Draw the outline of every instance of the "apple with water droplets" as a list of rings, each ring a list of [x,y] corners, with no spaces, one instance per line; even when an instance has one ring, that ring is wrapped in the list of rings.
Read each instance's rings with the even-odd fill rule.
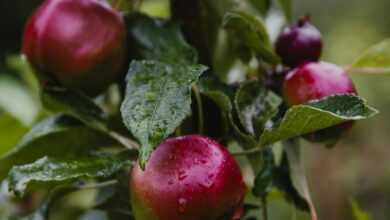
[[[151,157],[144,171],[137,165],[133,168],[130,180],[131,200],[136,220],[238,220],[241,216],[243,201],[246,189],[240,169],[235,160],[226,149],[215,141],[207,137],[196,135],[185,136],[168,139],[159,145],[157,149],[152,153]]]

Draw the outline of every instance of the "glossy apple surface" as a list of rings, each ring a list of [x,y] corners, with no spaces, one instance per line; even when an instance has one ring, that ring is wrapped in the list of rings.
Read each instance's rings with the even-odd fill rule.
[[[33,14],[29,19],[26,25],[23,40],[23,52],[34,68],[36,68],[40,78],[48,78],[66,87],[81,90],[88,94],[95,95],[102,91],[110,84],[117,79],[124,65],[126,50],[126,40],[124,23],[120,14],[111,8],[105,1],[91,0],[46,0],[42,4]]]
[[[323,98],[328,96],[340,94],[350,94],[357,95],[356,89],[352,81],[344,69],[336,65],[324,62],[309,62],[301,65],[287,74],[283,84],[283,94],[286,100],[289,105],[296,105]],[[339,137],[352,128],[353,122],[346,122],[346,123],[312,133],[305,136],[308,140],[315,142],[321,142],[328,143],[331,145],[336,142]]]
[[[138,165],[133,169],[130,180],[131,197],[134,212],[136,220],[231,220],[239,219],[242,209],[242,205],[245,192],[245,188],[240,169],[233,158],[225,148],[210,138],[196,135],[185,136],[169,139],[162,143],[153,153],[143,172]]]

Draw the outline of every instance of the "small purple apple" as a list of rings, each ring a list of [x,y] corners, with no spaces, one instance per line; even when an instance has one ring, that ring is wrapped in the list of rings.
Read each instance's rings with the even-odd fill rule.
[[[281,57],[283,64],[291,67],[295,67],[305,62],[310,61],[318,61],[321,55],[323,45],[322,42],[322,38],[321,34],[317,28],[311,24],[308,17],[303,17],[295,24],[291,26],[285,28],[277,40],[275,45],[277,54]]]

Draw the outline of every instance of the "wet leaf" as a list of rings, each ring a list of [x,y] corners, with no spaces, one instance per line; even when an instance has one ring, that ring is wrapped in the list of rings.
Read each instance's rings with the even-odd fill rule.
[[[62,158],[77,155],[83,155],[88,154],[91,149],[96,149],[103,146],[109,146],[115,144],[114,140],[108,137],[103,133],[97,131],[84,126],[78,121],[72,118],[66,117],[61,115],[57,115],[46,119],[39,123],[30,130],[11,151],[0,157],[0,180],[6,176],[10,168],[14,165],[30,163],[44,156],[50,156]]]
[[[129,158],[110,156],[105,156],[103,157],[88,157],[80,159],[71,159],[67,160],[50,158],[51,157],[44,157],[32,163],[13,167],[10,171],[8,177],[10,191],[14,192],[17,196],[23,196],[30,182],[53,182],[60,183],[64,181],[73,180],[80,178],[107,178],[118,172],[125,166],[129,166],[131,162]]]
[[[134,45],[132,45],[142,59],[151,60],[156,60],[169,63],[194,64],[197,63],[198,59],[197,52],[185,41],[178,24],[166,20],[154,19],[144,15],[138,14],[128,17],[128,29]]]
[[[359,97],[351,95],[338,95],[334,96],[330,96],[323,99],[291,107],[286,113],[280,123],[272,128],[266,129],[261,136],[260,141],[263,146],[274,143],[278,141],[284,140],[313,132],[319,130],[337,125],[347,121],[355,121],[369,118],[377,114],[379,112],[366,104],[366,101]]]
[[[127,78],[127,83],[126,96],[121,108],[122,116],[125,125],[140,142],[142,146],[140,153],[140,161],[141,167],[144,167],[151,154],[154,149],[160,142],[171,134],[191,112],[191,85],[196,82],[200,76],[206,69],[206,67],[199,65],[168,64],[156,61],[133,61],[130,66]]]

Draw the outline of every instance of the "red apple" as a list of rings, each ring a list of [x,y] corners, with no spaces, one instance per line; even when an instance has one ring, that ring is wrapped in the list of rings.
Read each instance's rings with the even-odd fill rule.
[[[66,87],[80,90],[91,95],[95,95],[101,92],[111,83],[118,78],[125,63],[126,45],[126,34],[124,23],[121,15],[109,6],[106,2],[97,0],[45,0],[29,19],[25,28],[22,51],[34,68],[36,68],[40,78],[50,79]]]
[[[323,98],[329,96],[339,94],[352,94],[356,96],[357,92],[352,81],[343,68],[333,64],[322,62],[309,62],[301,65],[287,74],[283,84],[283,94],[286,100],[289,105],[296,105]],[[352,122],[347,122],[340,125],[313,133],[306,136],[309,140],[316,142],[332,142],[344,133],[352,128]]]
[[[153,153],[144,171],[137,165],[132,172],[130,182],[132,204],[136,220],[231,220],[240,218],[245,191],[245,187],[240,169],[234,159],[225,148],[212,139],[206,137],[195,135],[191,135],[165,140]]]

